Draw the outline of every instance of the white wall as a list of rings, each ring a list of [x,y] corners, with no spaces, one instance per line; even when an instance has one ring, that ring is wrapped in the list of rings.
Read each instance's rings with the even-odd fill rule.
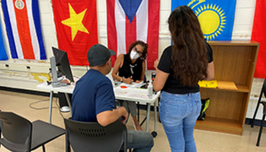
[[[33,90],[38,90],[34,87],[39,83],[47,80],[50,66],[49,64],[49,60],[44,61],[22,60],[12,59],[9,52],[10,52],[8,45],[3,18],[2,10],[1,13],[1,20],[2,30],[5,46],[7,52],[9,57],[9,61],[0,61],[0,86]],[[237,0],[236,10],[235,15],[235,19],[232,38],[234,40],[250,40],[253,22],[254,13],[255,7],[255,0]],[[39,0],[41,23],[43,35],[43,38],[47,56],[48,58],[52,56],[51,46],[58,47],[57,41],[52,8],[51,0]],[[170,35],[168,30],[168,26],[166,22],[169,15],[171,11],[171,0],[161,0],[160,13],[159,41],[159,56],[160,56],[164,48],[170,44]],[[107,29],[106,6],[106,0],[97,0],[97,7],[99,42],[107,46]],[[255,96],[258,96],[260,91],[263,80],[261,79],[254,79],[253,84],[250,102],[247,113],[247,117],[252,117],[253,112],[256,105],[257,100]],[[86,72],[88,68],[84,67],[72,66],[72,71],[75,76],[82,76]],[[261,118],[261,115],[258,115],[258,118]],[[26,69],[28,65],[30,69]],[[10,67],[6,67],[7,64]]]

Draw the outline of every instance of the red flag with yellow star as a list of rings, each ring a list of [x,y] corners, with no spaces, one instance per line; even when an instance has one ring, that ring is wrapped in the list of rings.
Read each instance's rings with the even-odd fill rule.
[[[98,37],[96,7],[96,0],[86,0],[88,1],[80,0],[52,0],[55,24],[56,28],[58,43],[58,48],[62,50],[67,52],[70,64],[73,65],[89,65],[87,58],[87,52],[91,46],[98,43]]]

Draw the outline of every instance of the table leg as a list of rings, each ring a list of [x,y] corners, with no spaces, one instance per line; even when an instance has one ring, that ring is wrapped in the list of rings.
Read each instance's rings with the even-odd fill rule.
[[[70,109],[70,117],[72,117],[72,112],[71,99],[70,101],[69,97],[67,93],[65,93],[65,96],[67,100],[68,105]]]
[[[146,126],[146,131],[148,132],[149,127],[149,123],[150,111],[150,103],[147,103],[147,113]]]
[[[141,103],[137,102],[137,108],[138,112],[136,113],[138,113],[138,117],[137,120],[140,121],[140,104]]]
[[[154,122],[155,120],[154,124],[154,128],[155,130],[151,133],[154,138],[157,136],[157,107],[158,99],[156,99],[154,103]]]
[[[53,106],[52,108],[53,95],[53,91],[50,91],[50,100],[49,113],[49,123],[51,123],[52,110]]]
[[[154,126],[155,130],[153,131],[157,132],[157,107],[158,99],[156,99],[154,103],[154,119],[155,123],[154,121]]]

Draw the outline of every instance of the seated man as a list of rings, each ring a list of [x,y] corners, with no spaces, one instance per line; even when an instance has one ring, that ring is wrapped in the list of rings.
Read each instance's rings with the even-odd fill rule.
[[[121,121],[124,123],[128,117],[128,113],[124,107],[120,107],[116,109],[115,96],[114,97],[113,87],[110,80],[106,76],[111,70],[112,66],[111,59],[111,55],[115,55],[115,51],[109,50],[104,46],[100,44],[96,44],[89,49],[87,56],[90,66],[90,68],[84,76],[77,81],[72,97],[72,119],[77,121],[94,122],[98,122],[101,126],[106,126],[116,121],[117,119],[122,118]],[[134,131],[128,130],[127,145],[129,149],[134,148],[134,152],[140,151],[143,152],[149,152],[153,146],[153,138],[151,134],[147,132],[139,131]]]

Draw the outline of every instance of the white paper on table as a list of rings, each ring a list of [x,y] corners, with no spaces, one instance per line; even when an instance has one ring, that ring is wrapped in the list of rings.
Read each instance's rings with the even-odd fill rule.
[[[144,84],[142,80],[140,83],[136,83],[134,82],[131,84],[124,83],[124,82],[119,84],[118,86],[125,86],[129,88],[138,88],[145,84],[145,82]]]
[[[149,97],[147,93],[147,90],[140,89],[134,88],[129,88],[129,87],[124,89],[124,88],[117,87],[115,90],[115,94],[117,95],[124,96],[131,98],[135,98],[148,99]]]

